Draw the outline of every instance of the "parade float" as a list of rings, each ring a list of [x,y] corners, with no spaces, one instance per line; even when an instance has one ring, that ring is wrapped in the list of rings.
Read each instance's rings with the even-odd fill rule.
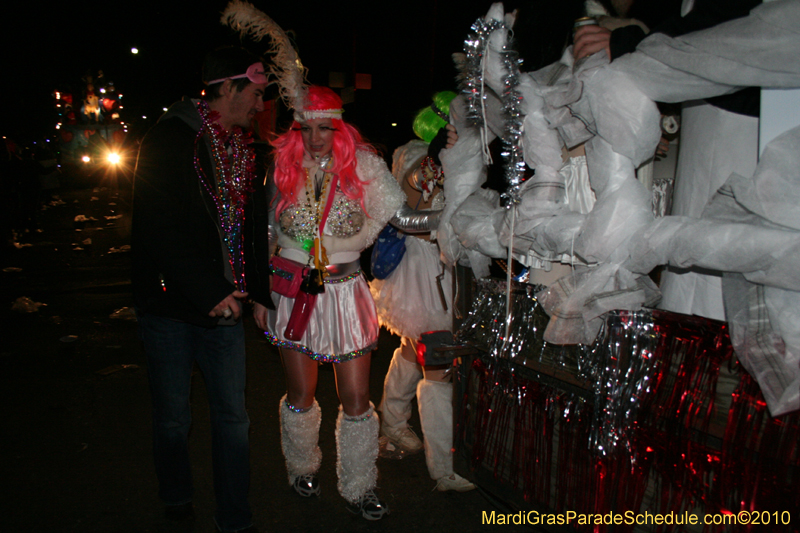
[[[798,527],[800,464],[800,326],[799,231],[796,196],[800,195],[800,129],[790,129],[765,146],[753,176],[733,175],[713,197],[701,217],[653,216],[652,195],[636,178],[634,170],[651,156],[660,136],[657,101],[674,102],[723,94],[741,86],[800,87],[800,65],[789,52],[795,39],[789,21],[800,19],[798,3],[776,1],[753,11],[752,15],[679,40],[657,35],[614,64],[598,54],[576,64],[566,59],[534,73],[520,73],[510,34],[513,19],[496,3],[465,42],[466,64],[461,113],[455,105],[450,110],[459,131],[459,145],[442,153],[447,203],[437,235],[444,260],[460,266],[456,292],[461,313],[457,336],[459,365],[455,444],[458,465],[487,493],[512,511],[503,519],[550,516],[550,521],[531,525],[573,528],[580,531],[694,531],[758,529],[784,531]],[[727,322],[655,309],[660,290],[649,276],[659,264],[723,271]],[[583,144],[596,203],[584,214],[565,206],[561,149]],[[503,140],[507,187],[501,196],[485,190],[487,144],[494,136]],[[568,274],[545,286],[531,282],[533,269],[544,269],[573,257]],[[491,258],[506,260],[508,275],[503,281],[488,277]],[[526,166],[536,171],[530,179],[522,177]],[[517,261],[524,267],[522,274],[511,267]]]

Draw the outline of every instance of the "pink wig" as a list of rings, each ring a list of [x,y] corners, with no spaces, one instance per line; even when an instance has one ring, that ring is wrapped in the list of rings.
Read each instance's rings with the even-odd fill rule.
[[[304,154],[304,146],[300,129],[303,125],[295,119],[289,130],[275,139],[272,143],[275,151],[275,167],[274,180],[281,198],[277,206],[278,213],[297,202],[296,194],[299,186],[305,179],[305,171],[302,165]],[[362,185],[356,173],[356,154],[358,150],[375,151],[372,146],[364,142],[360,134],[356,129],[339,118],[332,118],[334,133],[332,147],[333,165],[330,171],[338,177],[339,187],[348,198],[359,199],[364,209],[363,190]],[[333,91],[327,87],[310,86],[302,109],[295,114],[296,118],[304,112],[342,110],[342,99]]]

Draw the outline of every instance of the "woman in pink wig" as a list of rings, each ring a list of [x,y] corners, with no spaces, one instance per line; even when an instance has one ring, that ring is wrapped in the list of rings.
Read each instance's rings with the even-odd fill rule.
[[[318,438],[321,414],[315,395],[320,362],[333,363],[340,404],[336,430],[338,489],[352,511],[369,520],[380,520],[389,510],[376,496],[379,419],[369,398],[368,384],[371,353],[377,342],[379,326],[375,305],[360,268],[360,256],[406,199],[382,159],[365,143],[356,129],[342,120],[342,100],[329,88],[310,86],[295,106],[295,120],[289,130],[275,140],[275,169],[272,177],[275,194],[269,221],[278,247],[272,261],[274,311],[257,304],[254,315],[259,326],[266,331],[268,341],[280,348],[287,377],[287,393],[280,401],[282,444],[290,483],[301,496],[319,495],[317,475],[321,460]],[[294,275],[303,280],[300,289],[288,282]]]

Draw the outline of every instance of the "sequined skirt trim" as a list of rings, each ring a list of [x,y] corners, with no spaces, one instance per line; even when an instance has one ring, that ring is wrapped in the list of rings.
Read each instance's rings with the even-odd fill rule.
[[[291,341],[281,340],[267,331],[265,334],[268,342],[280,348],[285,348],[302,353],[317,361],[329,363],[340,363],[352,360],[372,351],[377,347],[377,343],[360,350],[340,355],[331,355],[315,352],[302,345]]]

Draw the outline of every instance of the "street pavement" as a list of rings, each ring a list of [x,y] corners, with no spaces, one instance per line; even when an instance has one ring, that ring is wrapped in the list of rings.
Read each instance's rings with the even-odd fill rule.
[[[196,519],[192,524],[167,523],[159,500],[151,455],[150,403],[144,355],[137,337],[131,302],[129,267],[130,193],[124,188],[119,192],[106,179],[64,176],[60,200],[39,213],[40,231],[21,235],[0,263],[0,320],[4,326],[0,344],[0,397],[4,414],[0,432],[0,476],[6,489],[0,502],[0,532],[213,532],[213,499],[208,412],[202,375],[196,373],[193,380],[193,426],[191,441]],[[342,531],[482,531],[494,529],[481,523],[482,512],[499,511],[476,491],[462,494],[437,492],[427,473],[422,453],[397,459],[379,458],[379,493],[392,511],[383,521],[370,522],[349,513],[336,490],[334,428],[338,405],[331,365],[322,365],[317,397],[323,412],[320,443],[323,453],[320,498],[302,499],[289,489],[279,439],[278,404],[286,389],[278,351],[267,343],[247,315],[247,401],[251,424],[252,503],[255,523],[261,531],[337,532]],[[379,347],[374,354],[370,384],[371,397],[377,406],[381,397],[383,379],[399,339],[382,330]],[[503,531],[526,530],[512,526],[501,526]],[[420,428],[415,409],[412,427]]]

